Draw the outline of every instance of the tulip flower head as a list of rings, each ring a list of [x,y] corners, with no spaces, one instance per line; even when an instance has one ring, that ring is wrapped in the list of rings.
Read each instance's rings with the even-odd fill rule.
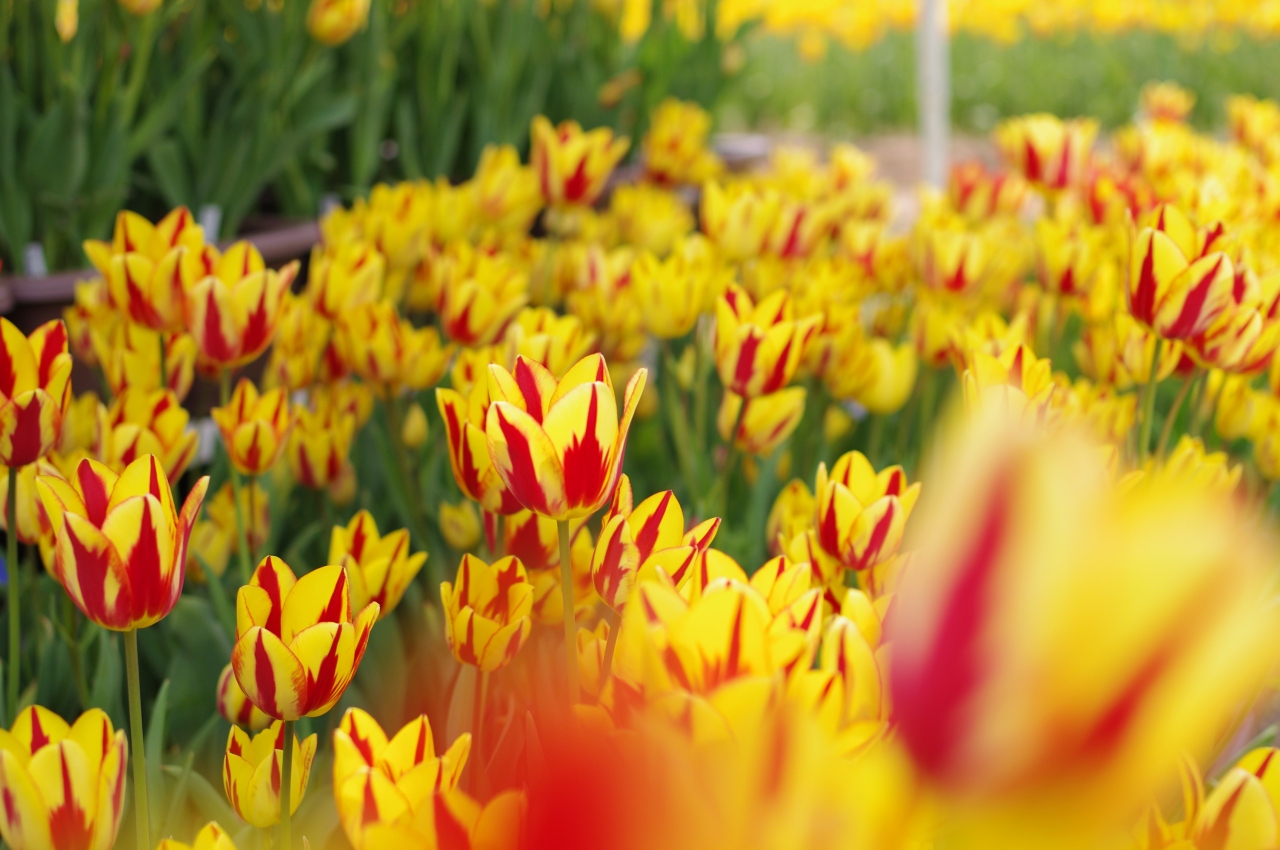
[[[688,184],[699,185],[717,176],[723,166],[717,157],[706,145],[711,126],[711,115],[696,104],[668,98],[654,109],[650,118],[650,126],[642,142],[643,161],[647,175],[657,183],[669,185]]]
[[[255,476],[263,474],[273,467],[285,448],[292,421],[287,393],[280,387],[260,394],[255,385],[247,378],[241,378],[227,404],[211,410],[211,416],[219,429],[230,461],[241,474]]]
[[[482,532],[480,519],[473,502],[464,499],[455,504],[442,501],[438,507],[438,523],[441,534],[447,544],[456,551],[470,551],[480,542]]]
[[[61,477],[61,472],[49,462],[43,460],[17,469],[16,501],[15,508],[17,538],[20,542],[38,545],[46,568],[51,565],[56,541],[55,530],[43,502],[39,497],[35,482],[38,475],[52,475]],[[8,532],[8,477],[16,471],[0,466],[0,527]]]
[[[38,475],[35,486],[53,524],[56,538],[53,574],[79,608],[93,622],[105,628],[122,631],[144,628],[167,616],[181,594],[189,536],[208,487],[208,476],[199,479],[178,511],[160,460],[153,455],[144,455],[131,463],[118,475],[99,462],[83,459],[69,481],[55,475]]]
[[[314,412],[303,407],[296,408],[292,427],[289,433],[286,454],[291,472],[295,480],[304,487],[315,490],[325,488],[338,477],[348,458],[354,431],[355,420],[353,414],[340,412],[330,405]]]
[[[195,340],[190,334],[153,331],[132,322],[120,322],[111,327],[91,330],[90,335],[94,358],[101,366],[108,385],[114,394],[118,395],[130,388],[145,390],[167,388],[173,391],[179,401],[185,400],[193,383],[197,352]],[[162,344],[165,349],[165,380],[160,380],[159,348]]]
[[[236,846],[228,833],[216,821],[210,821],[197,834],[193,843],[189,845],[171,838],[166,838],[159,843],[158,850],[237,850]]]
[[[1041,113],[1007,120],[997,127],[994,134],[997,145],[1008,162],[1032,184],[1050,191],[1061,190],[1078,183],[1083,176],[1098,129],[1097,122],[1091,119],[1079,119],[1064,121],[1054,116]]]
[[[459,736],[445,752],[437,757],[430,722],[425,714],[415,718],[389,738],[374,718],[361,709],[352,708],[345,713],[339,726],[334,732],[334,793],[340,819],[348,838],[355,849],[400,846],[420,846],[406,837],[413,834],[417,814],[424,804],[430,806],[437,795],[449,795],[455,790],[471,749],[472,735],[465,733]]]
[[[370,7],[370,0],[312,0],[307,16],[307,28],[312,37],[326,46],[333,47],[341,44],[348,40],[367,25]]]
[[[71,725],[48,709],[37,705],[21,710],[9,731],[0,730],[0,794],[8,802],[0,821],[0,833],[11,850],[70,850],[113,847],[120,825],[125,796],[127,748],[124,730],[114,730],[108,716],[99,709],[89,709]]]
[[[0,317],[0,464],[11,467],[27,465],[48,454],[58,443],[63,417],[71,399],[70,377],[71,365],[66,326],[59,320],[48,322],[33,331],[29,338],[6,319]]]
[[[131,389],[116,397],[109,408],[101,408],[97,437],[97,456],[112,470],[119,473],[139,457],[151,453],[159,458],[170,481],[179,479],[195,456],[199,443],[196,431],[188,427],[189,415],[172,391],[167,389],[147,390]]]
[[[560,521],[590,515],[604,505],[617,485],[630,424],[648,373],[640,368],[626,385],[621,422],[605,358],[597,353],[577,362],[558,382],[546,368],[519,356],[511,373],[496,364],[490,365],[489,390],[491,401],[486,415],[485,430],[488,451],[502,480],[522,505],[541,515]]]
[[[717,430],[723,440],[729,441],[748,454],[763,457],[769,455],[793,433],[802,421],[807,393],[806,387],[786,387],[776,392],[746,399],[730,391],[725,392],[717,417]],[[735,421],[738,428],[734,432]]]
[[[214,371],[234,368],[256,359],[273,340],[282,301],[298,272],[299,264],[295,261],[278,271],[265,268],[256,248],[242,242],[233,245],[219,257],[212,272],[195,283],[187,293],[185,322],[195,339],[203,371]]]
[[[485,672],[496,670],[510,662],[524,645],[532,626],[530,616],[533,599],[533,587],[520,560],[513,557],[505,557],[490,565],[469,554],[463,554],[455,583],[443,582],[441,586],[441,602],[446,620],[446,636],[451,650],[458,662],[472,665]]]
[[[252,736],[234,724],[229,731],[223,765],[224,790],[236,813],[246,822],[261,829],[278,824],[281,816],[280,789],[285,745],[292,745],[290,812],[295,813],[305,794],[317,746],[317,737],[314,733],[299,743],[295,735],[290,743],[284,741],[284,724],[278,719],[267,728]]]
[[[338,348],[343,359],[350,369],[372,385],[381,396],[390,397],[406,389],[419,390],[432,386],[443,377],[453,353],[453,345],[443,345],[435,328],[417,328],[398,315],[395,305],[386,300],[353,309],[339,320]]]
[[[1186,340],[1204,333],[1233,302],[1235,287],[1234,267],[1231,259],[1215,247],[1217,241],[1211,233],[1199,234],[1186,216],[1173,206],[1163,205],[1154,210],[1150,225],[1141,229],[1134,237],[1130,254],[1130,270],[1126,292],[1129,310],[1133,317],[1164,339]]]
[[[332,529],[328,562],[342,565],[347,575],[352,608],[363,609],[371,602],[378,603],[380,617],[385,617],[395,609],[407,588],[427,559],[427,552],[409,553],[409,532],[402,528],[384,535],[379,534],[375,521],[368,511],[360,510],[346,526],[336,526]]]
[[[324,566],[298,579],[284,561],[270,555],[260,563],[249,584],[241,588],[237,597],[237,636],[231,659],[237,681],[250,701],[269,716],[283,721],[324,714],[338,701],[355,674],[380,611],[375,601],[354,612],[349,600],[347,572],[339,565]]]
[[[490,455],[485,433],[485,426],[489,404],[488,374],[487,369],[465,398],[453,389],[441,388],[436,389],[437,402],[445,428],[454,476],[460,490],[468,497],[480,504],[485,511],[504,515],[514,513],[522,509],[522,505],[505,483]]]
[[[232,665],[228,663],[223,669],[219,677],[216,692],[216,701],[219,714],[230,723],[246,728],[255,733],[272,724],[272,719],[248,700],[235,677]]]
[[[615,138],[611,129],[599,128],[586,132],[575,121],[566,121],[555,127],[544,116],[535,116],[531,127],[532,147],[530,156],[531,164],[539,176],[544,198],[553,206],[590,206],[598,198],[615,167],[627,152],[630,144],[627,138]]]
[[[745,290],[732,285],[716,305],[715,360],[722,382],[729,391],[748,398],[774,393],[789,384],[803,358],[807,346],[816,333],[822,320],[817,315],[795,320],[791,301],[787,293],[781,290],[766,297],[757,306]]]
[[[533,168],[521,165],[517,150],[511,145],[487,145],[482,152],[473,181],[477,198],[477,209],[483,221],[502,232],[523,233],[528,231],[543,204],[538,174]]]

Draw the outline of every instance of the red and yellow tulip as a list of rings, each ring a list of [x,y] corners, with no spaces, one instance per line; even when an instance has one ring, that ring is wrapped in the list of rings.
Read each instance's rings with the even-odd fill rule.
[[[317,736],[313,734],[299,742],[295,735],[290,743],[284,740],[284,724],[278,720],[252,737],[238,726],[233,725],[229,732],[223,764],[223,778],[225,792],[235,811],[246,822],[261,829],[278,824],[281,816],[280,796],[285,745],[292,745],[291,762],[290,814],[295,813],[305,794],[317,746]]]
[[[70,375],[71,365],[66,326],[59,319],[40,325],[28,338],[7,319],[0,318],[0,464],[11,467],[27,465],[48,454],[58,443],[63,417],[71,399]]]
[[[216,702],[219,714],[230,723],[246,728],[254,732],[264,729],[272,723],[272,719],[249,701],[235,677],[232,666],[229,662],[223,669],[219,677],[216,692]]]
[[[784,388],[790,382],[803,359],[806,347],[817,331],[822,319],[816,315],[796,320],[791,300],[786,291],[780,290],[766,297],[757,306],[746,291],[732,284],[716,306],[715,360],[723,385],[731,392],[747,398],[771,394]]]
[[[536,116],[532,124],[530,161],[540,180],[543,195],[548,204],[591,206],[602,192],[609,177],[629,148],[629,139],[615,137],[611,129],[597,128],[585,133],[576,121],[566,121],[554,127],[544,116]]]
[[[295,408],[293,424],[288,436],[286,455],[291,473],[297,482],[308,489],[318,490],[326,487],[337,478],[347,463],[354,431],[355,420],[353,414],[340,412],[328,406],[315,412],[303,407]]]
[[[374,386],[383,397],[394,395],[405,389],[420,390],[432,386],[443,377],[453,353],[453,345],[442,345],[438,331],[433,328],[416,328],[408,321],[399,316],[394,303],[383,301],[356,307],[339,320],[338,347],[340,354],[350,370]]]
[[[378,603],[380,618],[389,615],[397,606],[405,591],[427,559],[427,552],[409,553],[409,532],[402,528],[381,536],[372,515],[361,509],[346,526],[336,526],[332,529],[329,552],[329,564],[341,564],[347,575],[352,608],[363,609],[371,602]]]
[[[443,582],[441,586],[441,603],[444,611],[447,641],[454,656],[460,663],[472,665],[484,672],[491,672],[507,665],[520,650],[530,633],[533,589],[523,565],[518,558],[504,557],[490,565],[469,554],[463,554],[455,583]]]
[[[157,850],[237,850],[236,846],[228,833],[216,821],[209,821],[197,834],[193,843],[189,845],[171,838],[162,839]]]
[[[188,427],[189,415],[172,391],[165,389],[150,390],[131,389],[117,396],[109,408],[101,408],[97,438],[97,457],[118,475],[139,457],[150,454],[158,457],[170,481],[179,479],[195,456],[198,446],[198,434]]]
[[[485,426],[490,399],[487,369],[475,383],[466,398],[453,389],[441,388],[436,389],[437,401],[445,429],[455,481],[464,494],[478,503],[486,512],[507,515],[521,510],[522,506],[497,470],[490,455],[485,433]]]
[[[295,261],[278,271],[265,268],[260,253],[247,243],[241,242],[233,245],[219,257],[212,272],[195,283],[187,293],[185,324],[195,339],[202,368],[216,370],[234,368],[256,359],[270,344],[274,335],[282,301],[298,272],[299,264]]]
[[[227,404],[211,410],[211,416],[219,428],[230,462],[241,474],[255,476],[263,474],[273,467],[286,446],[292,422],[287,393],[282,387],[261,393],[248,378],[241,378]]]

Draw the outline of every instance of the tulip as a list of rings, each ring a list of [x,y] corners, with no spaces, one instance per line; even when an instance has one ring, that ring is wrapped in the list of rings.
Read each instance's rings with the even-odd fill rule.
[[[1064,121],[1054,116],[1042,113],[1007,120],[997,127],[994,134],[996,143],[1009,163],[1031,183],[1051,191],[1061,190],[1078,183],[1083,176],[1098,129],[1097,122],[1091,119],[1077,119]]]
[[[696,557],[710,546],[720,525],[719,518],[708,519],[686,533],[683,509],[671,490],[653,495],[631,509],[630,486],[628,482],[618,488],[620,496],[604,523],[593,554],[591,568],[593,583],[602,600],[615,611],[621,613],[637,581],[652,580],[659,569],[678,587],[690,576]]]
[[[710,300],[711,289],[717,285],[718,276],[708,265],[676,253],[663,262],[647,251],[638,256],[631,270],[631,280],[648,332],[662,339],[676,339],[684,336],[691,331]]]
[[[485,222],[500,231],[512,233],[527,233],[543,204],[538,174],[533,168],[521,166],[518,152],[513,145],[490,145],[483,149],[473,180],[479,214]]]
[[[538,115],[532,121],[530,163],[539,176],[543,195],[548,204],[555,206],[590,206],[598,198],[614,168],[627,152],[630,144],[627,138],[616,139],[609,128],[597,128],[585,133],[577,122],[566,121],[554,127],[544,116]]]
[[[332,330],[330,322],[317,312],[307,297],[286,292],[280,307],[275,338],[266,372],[273,384],[292,390],[308,388],[316,379],[325,354],[328,349]]]
[[[955,209],[972,218],[982,220],[1001,214],[1017,213],[1023,206],[1027,195],[1027,184],[1019,175],[1007,172],[993,173],[977,159],[954,164],[950,172],[948,186],[948,196]]]
[[[1141,108],[1143,113],[1148,120],[1180,123],[1185,121],[1197,101],[1195,94],[1173,82],[1152,82],[1145,85],[1140,94]]]
[[[704,185],[701,203],[700,218],[703,232],[720,249],[727,260],[739,262],[753,259],[762,255],[779,212],[781,200],[775,193],[759,190],[740,182],[730,184],[727,188],[714,181]]]
[[[796,430],[803,416],[807,392],[804,387],[789,387],[773,393],[746,399],[745,406],[742,397],[727,390],[717,415],[717,428],[722,439],[748,454],[764,457],[769,455]]]
[[[580,318],[573,315],[560,316],[548,308],[525,308],[519,312],[504,333],[505,362],[512,363],[518,355],[543,365],[555,376],[562,376],[566,370],[589,352],[596,339],[595,334],[585,329]]]
[[[74,37],[78,28],[78,0],[58,0],[55,9],[55,29],[60,39],[64,44],[70,42]]]
[[[350,584],[351,606],[363,610],[369,603],[377,603],[380,618],[389,615],[397,606],[405,591],[427,559],[426,551],[409,555],[409,532],[403,528],[380,536],[374,518],[366,510],[360,510],[346,526],[335,526],[331,532],[329,563],[342,564]]]
[[[305,793],[317,746],[317,736],[312,734],[300,742],[279,719],[252,737],[234,724],[229,731],[223,765],[223,778],[226,795],[238,815],[249,824],[262,829],[281,822],[282,805],[280,792],[284,781],[290,782],[284,793],[290,815],[295,812]],[[291,740],[292,748],[287,761],[284,752],[286,740]]]
[[[230,723],[243,727],[255,732],[262,730],[272,724],[272,719],[249,701],[235,678],[232,666],[229,662],[221,671],[216,690],[216,701],[219,714]]]
[[[722,381],[727,390],[748,398],[775,393],[790,382],[803,358],[806,347],[815,334],[821,321],[817,315],[794,320],[791,301],[785,291],[775,292],[756,305],[744,290],[731,285],[716,306],[715,360]]]
[[[110,848],[115,842],[123,811],[127,754],[125,732],[114,730],[108,716],[100,709],[89,709],[70,725],[48,709],[35,705],[21,710],[9,731],[0,731],[0,793],[6,802],[4,817],[0,817],[0,833],[11,850],[78,850],[82,848]]]
[[[97,431],[100,402],[96,393],[91,391],[74,398],[65,411],[59,442],[54,453],[65,458],[81,450],[87,450],[92,447]]]
[[[199,581],[205,580],[200,560],[219,577],[224,573],[230,553],[237,544],[237,505],[232,484],[229,480],[205,504],[205,518],[197,522],[192,532],[192,541],[188,548],[188,573]],[[238,498],[240,515],[244,520],[248,546],[251,551],[259,550],[266,542],[270,524],[270,500],[266,492],[256,480],[240,488]]]
[[[337,478],[347,461],[354,432],[354,416],[349,413],[342,413],[330,406],[314,412],[300,406],[295,411],[293,424],[289,433],[286,454],[291,472],[295,480],[308,489],[317,490],[325,488]]]
[[[445,372],[454,346],[441,344],[439,333],[433,328],[416,328],[408,321],[401,318],[392,302],[382,301],[355,308],[339,319],[338,348],[342,357],[350,369],[372,385],[383,398],[393,397],[405,390],[422,390],[438,382]]]
[[[456,551],[469,551],[477,545],[481,538],[481,526],[479,517],[472,502],[464,500],[456,504],[441,502],[438,508],[440,531],[447,545]]]
[[[531,630],[530,615],[533,591],[523,564],[515,557],[504,557],[490,565],[469,554],[463,554],[455,583],[443,582],[441,586],[441,602],[446,620],[446,637],[454,657],[461,663],[472,665],[484,674],[499,669],[511,661],[523,646]]]
[[[128,464],[119,476],[97,461],[83,459],[69,481],[55,475],[39,475],[35,486],[53,523],[57,540],[54,575],[88,619],[105,628],[126,632],[150,626],[168,614],[181,592],[189,534],[208,487],[208,477],[201,477],[178,512],[160,461],[153,455],[145,455]]]
[[[147,391],[163,387],[172,390],[179,401],[184,401],[193,383],[197,351],[195,339],[187,333],[168,333],[153,331],[132,322],[121,322],[108,329],[91,331],[92,348],[112,393],[119,395],[131,387]],[[164,349],[164,380],[160,380],[160,348]]]
[[[1166,379],[1176,370],[1182,355],[1182,348],[1175,344],[1160,346],[1160,340],[1126,312],[1117,312],[1112,320],[1099,325],[1086,327],[1074,347],[1074,354],[1082,372],[1096,381],[1110,384],[1120,391],[1136,385],[1146,385],[1153,377],[1158,381]],[[1161,355],[1157,364],[1156,358],[1158,347]]]
[[[334,47],[347,41],[357,32],[366,27],[368,22],[371,0],[313,0],[308,10],[306,23],[308,31],[318,42],[330,47]]]
[[[716,177],[723,167],[716,155],[706,146],[711,124],[711,115],[695,103],[668,98],[651,111],[649,128],[642,142],[642,156],[646,174],[657,183],[668,185],[688,184],[700,185]]]
[[[390,739],[373,717],[358,708],[351,708],[345,713],[339,726],[333,733],[334,753],[334,795],[342,825],[353,847],[420,846],[415,842],[382,842],[399,831],[411,832],[415,825],[415,816],[424,803],[430,805],[433,798],[454,792],[467,761],[472,743],[472,735],[464,733],[440,756],[436,755],[430,722],[425,713],[410,721]]]
[[[905,405],[915,386],[918,367],[918,362],[915,350],[909,342],[894,347],[887,339],[877,337],[870,339],[867,346],[872,366],[871,378],[864,387],[855,397],[869,412],[879,415],[887,415],[898,412]]]
[[[503,258],[481,254],[474,257],[471,266],[455,280],[442,287],[436,304],[442,330],[453,341],[465,346],[489,345],[500,337],[510,321],[528,302],[528,276],[513,263]]]
[[[277,271],[264,268],[261,256],[248,243],[235,243],[220,257],[213,272],[196,282],[187,294],[185,318],[187,326],[195,338],[200,361],[225,372],[256,359],[272,341],[285,292],[289,290],[300,266],[296,261]]]
[[[993,256],[1000,248],[983,232],[939,227],[925,229],[920,233],[917,262],[924,285],[931,290],[944,293],[970,294],[982,288],[992,273]]]
[[[532,615],[534,623],[553,626],[565,621],[565,595],[557,522],[525,510],[499,519],[504,532],[500,554],[515,556],[526,566],[533,589]],[[575,622],[591,613],[597,600],[591,576],[591,561],[594,548],[591,532],[584,519],[569,522],[571,580],[569,586],[571,601],[570,614]]]
[[[272,718],[293,721],[304,716],[321,716],[336,703],[352,679],[364,653],[372,627],[380,615],[378,602],[371,602],[354,612],[349,600],[347,572],[339,565],[321,567],[298,579],[284,561],[270,555],[259,564],[249,584],[241,588],[237,597],[237,635],[231,658],[236,678],[249,700]]]
[[[373,390],[369,385],[351,380],[340,380],[335,382],[322,384],[311,388],[310,399],[313,409],[331,419],[342,414],[351,414],[354,418],[354,427],[357,432],[366,424],[371,417],[374,403]]]
[[[52,522],[43,502],[39,497],[35,483],[37,475],[48,475],[61,476],[60,472],[49,462],[43,460],[17,468],[16,498],[15,502],[16,538],[22,543],[39,545],[46,567],[52,563],[53,548],[56,538]],[[9,532],[8,520],[9,476],[16,471],[0,466],[0,527]]]
[[[496,364],[490,366],[489,393],[492,400],[486,413],[485,430],[488,451],[503,482],[521,504],[539,514],[562,522],[594,513],[610,498],[617,483],[630,424],[648,372],[640,368],[626,386],[621,423],[608,369],[602,355],[589,355],[570,368],[559,382],[544,367],[518,356],[512,373]]]
[[[120,473],[139,457],[148,454],[157,455],[171,483],[179,479],[195,456],[198,445],[198,434],[188,427],[189,415],[170,389],[147,390],[131,389],[118,396],[109,408],[102,409],[97,438],[97,455],[114,472]]]
[[[649,251],[659,256],[668,256],[679,242],[694,230],[693,214],[683,198],[675,192],[646,183],[631,185],[623,185],[616,187],[610,197],[609,218],[616,230],[618,241],[639,251]]]
[[[92,367],[99,365],[92,339],[95,334],[107,336],[120,321],[121,317],[112,304],[105,280],[99,278],[89,281],[80,281],[75,284],[74,303],[63,310],[63,318],[68,330],[70,348],[75,357]]]
[[[455,480],[463,494],[476,501],[485,512],[506,515],[522,510],[521,504],[504,482],[490,455],[485,433],[485,424],[490,401],[487,368],[482,379],[476,382],[466,398],[453,389],[441,388],[436,389],[437,403],[444,423],[450,458]]]
[[[1235,284],[1233,263],[1226,254],[1211,249],[1215,244],[1212,239],[1202,239],[1185,216],[1172,206],[1163,205],[1154,212],[1151,225],[1140,230],[1134,238],[1130,254],[1130,273],[1126,293],[1129,310],[1136,319],[1164,339],[1185,340],[1203,334],[1232,303]]]
[[[25,466],[45,456],[57,445],[64,413],[71,400],[70,379],[71,362],[66,326],[59,320],[50,321],[37,328],[28,338],[6,319],[0,317],[0,464],[11,467]]]
[[[365,242],[351,242],[342,244],[313,248],[311,259],[306,293],[316,312],[325,319],[336,322],[354,310],[377,302],[381,292],[385,275],[386,262],[381,253]]]
[[[963,384],[966,403],[970,409],[976,409],[994,399],[1008,408],[1020,413],[1025,412],[1033,421],[1042,421],[1047,415],[1058,389],[1052,378],[1049,358],[1037,358],[1027,345],[1018,345],[1010,348],[997,357],[980,351],[971,357],[971,368],[965,372]]]
[[[161,841],[158,850],[238,850],[227,832],[214,821],[209,821],[199,832],[191,845],[168,838]]]
[[[211,416],[219,429],[229,458],[234,468],[241,474],[253,476],[260,475],[272,469],[285,447],[292,422],[287,394],[280,387],[260,394],[250,379],[241,378],[229,400],[211,411]]]
[[[407,408],[401,428],[401,440],[406,447],[411,450],[416,450],[426,443],[429,433],[429,427],[425,412],[421,405],[415,402]]]
[[[770,553],[775,556],[781,555],[789,550],[791,541],[813,527],[816,504],[813,496],[804,480],[794,479],[784,486],[776,498],[766,521],[766,538]]]
[[[919,527],[924,545],[897,592],[889,632],[893,647],[891,688],[898,733],[921,773],[947,796],[972,806],[1029,807],[1038,829],[1084,829],[1126,813],[1156,792],[1179,753],[1201,751],[1215,740],[1270,669],[1277,625],[1264,591],[1272,556],[1238,506],[1193,481],[1115,488],[1095,444],[1064,434],[1027,433],[998,416],[977,420],[938,456],[952,459],[936,475],[937,499]]]

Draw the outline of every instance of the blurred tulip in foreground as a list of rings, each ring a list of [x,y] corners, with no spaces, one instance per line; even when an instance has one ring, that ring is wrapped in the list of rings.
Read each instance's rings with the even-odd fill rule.
[[[307,16],[307,28],[313,38],[325,45],[332,47],[342,44],[367,25],[370,8],[370,0],[312,0]]]

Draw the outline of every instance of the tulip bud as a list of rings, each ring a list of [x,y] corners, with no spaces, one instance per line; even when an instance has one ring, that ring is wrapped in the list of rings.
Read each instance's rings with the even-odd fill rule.
[[[318,737],[314,733],[300,743],[296,737],[289,743],[284,740],[283,721],[277,720],[267,728],[251,737],[237,726],[231,726],[224,755],[223,774],[225,792],[237,814],[245,821],[261,829],[278,824],[280,819],[280,785],[285,745],[293,746],[290,798],[290,813],[295,813],[305,794],[311,767],[316,751]]]
[[[55,15],[55,28],[60,39],[64,44],[70,42],[75,36],[78,26],[78,0],[57,0]]]
[[[216,701],[219,714],[230,723],[244,727],[255,733],[272,724],[272,719],[249,701],[235,678],[232,666],[229,662],[220,674],[216,691]]]
[[[631,142],[625,138],[617,139],[610,128],[597,128],[585,133],[575,121],[565,121],[555,128],[545,116],[538,115],[532,121],[530,162],[540,177],[544,197],[550,205],[591,206],[599,196],[614,168],[627,152]]]
[[[316,40],[327,46],[332,47],[342,44],[367,25],[371,3],[370,0],[312,0],[307,16],[307,29]]]
[[[446,618],[446,636],[451,650],[458,662],[472,665],[485,672],[496,670],[510,662],[522,647],[531,629],[530,615],[533,601],[533,587],[519,558],[509,557],[500,559],[491,566],[469,554],[463,554],[455,584],[443,582],[441,586],[441,602]]]
[[[419,449],[428,439],[428,422],[425,412],[420,404],[414,403],[408,407],[401,427],[401,438],[404,444],[410,449]]]
[[[464,499],[455,505],[447,502],[441,502],[438,509],[440,530],[447,544],[456,551],[468,551],[475,547],[480,540],[481,530],[479,516],[472,502]]]
[[[342,564],[349,581],[352,608],[362,609],[371,602],[377,603],[380,618],[389,615],[398,604],[408,586],[427,558],[427,552],[409,553],[410,538],[407,530],[401,528],[381,536],[371,513],[361,509],[346,526],[334,526],[331,532],[329,563]]]

